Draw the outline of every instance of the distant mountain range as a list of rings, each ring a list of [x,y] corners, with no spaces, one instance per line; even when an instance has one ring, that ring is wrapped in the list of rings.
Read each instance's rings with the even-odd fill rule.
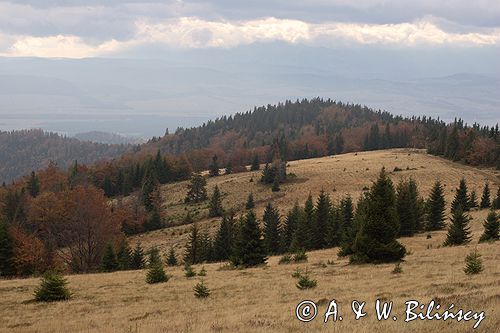
[[[141,138],[121,135],[120,134],[112,133],[97,131],[89,131],[91,132],[78,133],[74,135],[74,139],[75,138],[81,141],[85,141],[106,144],[135,144],[133,145],[141,144],[145,142],[145,140]]]

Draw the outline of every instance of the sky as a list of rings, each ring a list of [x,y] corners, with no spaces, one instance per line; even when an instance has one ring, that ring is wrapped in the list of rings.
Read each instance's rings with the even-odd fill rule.
[[[498,46],[500,42],[500,0],[357,0],[312,0],[308,1],[288,0],[258,0],[254,1],[232,0],[205,1],[189,0],[164,1],[74,0],[18,0],[14,2],[0,1],[0,56],[11,57],[43,57],[54,58],[119,57],[125,55],[147,53],[151,44],[177,49],[229,48],[260,42],[284,42],[293,45],[336,47],[348,45],[378,45],[386,47],[416,48],[434,46],[477,48]]]

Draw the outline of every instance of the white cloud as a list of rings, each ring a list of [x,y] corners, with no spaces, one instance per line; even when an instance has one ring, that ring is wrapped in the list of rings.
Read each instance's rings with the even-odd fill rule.
[[[146,18],[135,21],[135,31],[132,38],[122,41],[112,39],[102,42],[92,43],[81,37],[73,35],[59,35],[43,37],[25,35],[0,37],[0,46],[4,44],[2,56],[24,56],[80,58],[118,54],[123,50],[147,44],[158,44],[176,48],[198,48],[221,47],[229,48],[244,44],[269,41],[283,41],[289,43],[304,43],[316,45],[334,45],[340,42],[407,46],[432,45],[445,45],[472,47],[500,44],[500,28],[483,29],[479,32],[447,32],[434,23],[427,21],[419,21],[411,23],[389,24],[366,24],[330,22],[317,24],[296,20],[271,18],[243,21],[209,21],[194,17],[184,17],[180,18],[154,22]],[[12,43],[5,48],[5,41],[11,39]]]

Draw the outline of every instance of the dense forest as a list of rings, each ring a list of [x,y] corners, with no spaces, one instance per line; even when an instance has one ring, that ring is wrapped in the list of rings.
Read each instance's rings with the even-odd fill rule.
[[[70,166],[76,159],[83,163],[90,164],[102,159],[110,159],[119,156],[127,151],[130,147],[123,145],[110,145],[79,141],[79,140],[62,136],[55,133],[48,133],[38,129],[25,130],[5,132],[0,131],[0,182],[9,182],[31,172],[47,167],[50,161],[65,169]]]

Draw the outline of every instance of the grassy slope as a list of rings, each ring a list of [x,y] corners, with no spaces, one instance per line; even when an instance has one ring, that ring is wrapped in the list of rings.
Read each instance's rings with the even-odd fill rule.
[[[418,321],[407,324],[403,322],[405,300],[414,299],[426,302],[437,297],[443,306],[453,303],[458,307],[486,312],[487,317],[481,324],[480,332],[497,332],[500,325],[500,244],[477,244],[486,211],[472,212],[473,241],[470,245],[450,248],[441,248],[446,232],[435,232],[430,240],[425,234],[401,240],[411,252],[403,266],[403,273],[399,275],[390,274],[394,265],[349,266],[347,260],[336,258],[337,249],[310,252],[308,263],[285,265],[277,265],[278,257],[270,257],[268,267],[229,271],[219,270],[221,264],[204,264],[208,273],[204,280],[213,293],[208,300],[199,300],[194,297],[192,289],[198,278],[185,279],[181,267],[166,269],[171,278],[166,284],[149,286],[144,281],[145,271],[136,271],[101,274],[68,276],[70,285],[75,294],[72,301],[52,304],[37,304],[30,301],[39,279],[0,281],[0,313],[3,319],[0,323],[1,332],[276,332],[304,332],[306,328],[316,332],[349,331],[353,333],[364,332],[471,332],[473,323],[457,322]],[[445,183],[448,203],[453,195],[452,191],[463,174],[468,180],[470,187],[480,193],[485,177],[498,184],[498,176],[492,171],[468,168],[419,153],[409,154],[405,151],[380,151],[293,162],[288,170],[304,181],[282,186],[286,195],[273,200],[283,210],[291,206],[297,198],[301,204],[309,192],[315,195],[323,188],[335,199],[348,192],[356,198],[384,164],[389,171],[395,166],[415,168],[417,170],[394,173],[394,179],[411,175],[419,182],[422,192],[426,195],[436,176]],[[294,317],[295,305],[304,299],[318,300],[336,298],[341,303],[345,321],[323,325],[319,316],[313,323],[301,324]],[[209,187],[219,182],[224,192],[229,192],[234,201],[231,205],[242,204],[249,190],[254,190],[259,216],[266,201],[274,197],[269,189],[248,181],[252,174],[245,173],[209,179]],[[186,227],[175,227],[175,235],[168,229],[137,237],[146,245],[161,244],[164,249],[171,244],[182,245],[186,235],[180,233]],[[485,271],[478,276],[468,277],[463,273],[464,256],[476,247],[483,255]],[[374,302],[377,298],[394,301],[398,321],[378,322],[374,319]],[[307,291],[299,291],[291,274],[297,267],[304,269],[308,267],[311,277],[318,280],[318,288]],[[352,299],[367,300],[368,317],[359,321],[354,320],[349,304]],[[169,185],[164,188],[164,193],[173,195],[166,205],[181,199],[184,191],[172,192],[173,187],[184,189],[183,185]],[[207,227],[215,225],[210,218],[201,223]],[[174,205],[169,212],[184,209],[182,205]],[[320,307],[320,314],[326,310],[326,303]],[[334,260],[333,265],[323,265],[329,260]]]

